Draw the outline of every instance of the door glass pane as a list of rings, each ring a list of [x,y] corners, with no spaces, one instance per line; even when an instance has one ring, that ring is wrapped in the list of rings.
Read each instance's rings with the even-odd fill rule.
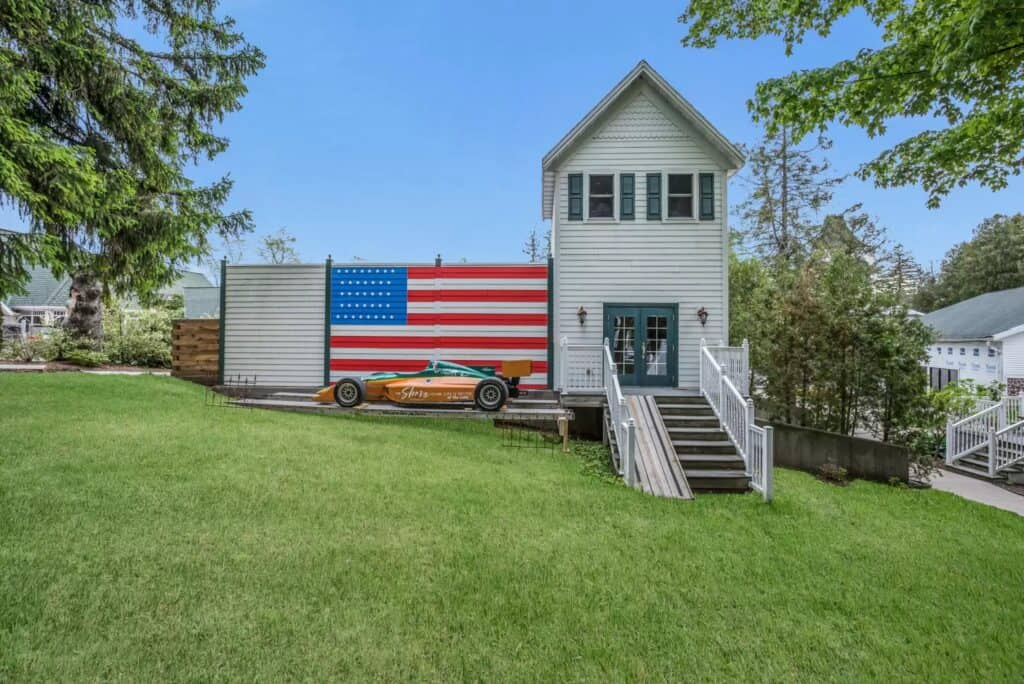
[[[631,316],[616,316],[614,320],[613,343],[613,359],[619,375],[633,375],[635,367],[635,357],[634,353],[635,337],[635,318]]]
[[[646,319],[646,347],[644,353],[645,375],[650,376],[666,376],[668,372],[668,318],[664,316],[648,315]]]

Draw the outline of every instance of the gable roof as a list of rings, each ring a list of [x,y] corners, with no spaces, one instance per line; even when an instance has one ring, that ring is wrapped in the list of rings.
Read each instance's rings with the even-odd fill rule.
[[[725,159],[730,170],[738,170],[745,163],[741,151],[719,131],[702,115],[673,87],[645,61],[641,61],[545,155],[542,161],[543,188],[542,213],[544,219],[551,219],[552,211],[555,168],[598,124],[603,116],[622,98],[633,84],[641,80],[648,84]]]
[[[992,338],[1001,338],[1001,334],[1024,325],[1024,287],[983,294],[924,315],[922,321],[934,329],[941,340],[978,340]]]
[[[72,278],[65,276],[58,278],[48,268],[37,266],[28,268],[29,279],[25,284],[26,294],[10,295],[6,301],[7,305],[12,307],[31,306],[62,306],[66,304]]]

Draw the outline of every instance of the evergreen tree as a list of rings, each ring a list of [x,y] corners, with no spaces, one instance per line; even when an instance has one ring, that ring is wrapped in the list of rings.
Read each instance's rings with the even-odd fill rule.
[[[0,249],[5,266],[0,281],[0,295],[25,283],[24,263],[41,263],[58,274],[72,273],[78,294],[73,300],[84,307],[70,316],[82,318],[81,334],[96,334],[100,312],[91,295],[99,286],[106,293],[145,295],[173,281],[180,269],[208,253],[211,231],[230,238],[252,228],[248,211],[229,212],[223,209],[232,184],[227,176],[205,187],[186,176],[187,167],[200,158],[212,159],[226,149],[229,141],[214,132],[214,127],[227,113],[237,110],[246,91],[245,80],[264,66],[264,54],[246,42],[230,18],[218,16],[218,0],[0,0],[0,201],[12,204],[30,221],[32,235],[10,237]]]
[[[812,147],[801,147],[798,141],[794,141],[787,130],[782,129],[779,133],[765,136],[758,145],[745,148],[747,159],[746,182],[750,189],[748,197],[737,206],[742,226],[741,237],[743,244],[761,256],[777,257],[789,261],[804,253],[813,237],[815,215],[831,201],[834,186],[841,182],[841,178],[829,176],[830,164],[819,154],[831,146],[829,139],[820,136]]]
[[[880,287],[892,296],[896,302],[902,305],[908,305],[915,299],[924,279],[924,272],[918,263],[902,244],[896,243],[890,251],[879,281]]]
[[[550,229],[544,234],[543,238],[539,236],[535,227],[530,232],[522,250],[524,254],[528,257],[530,263],[540,263],[546,261],[550,253],[550,247],[551,233]]]

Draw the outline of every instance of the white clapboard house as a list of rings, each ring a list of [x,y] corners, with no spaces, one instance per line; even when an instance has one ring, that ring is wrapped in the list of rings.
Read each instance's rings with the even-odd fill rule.
[[[624,474],[655,493],[686,497],[694,489],[769,488],[770,435],[754,425],[745,347],[728,347],[728,259],[727,184],[744,161],[738,149],[654,70],[642,60],[542,158],[542,216],[552,222],[552,254],[546,264],[334,263],[294,266],[226,266],[222,281],[222,376],[253,378],[258,384],[307,387],[382,370],[418,370],[433,358],[498,367],[503,359],[531,358],[535,372],[521,384],[525,389],[553,391],[564,405],[603,412],[605,428]],[[643,460],[660,449],[666,461],[658,465]],[[666,454],[676,444],[689,459]]]
[[[983,294],[924,315],[921,320],[936,333],[936,340],[929,348],[928,368],[931,387],[939,388],[953,381],[972,380],[981,385],[1002,384],[1009,395],[1024,395],[1024,287]]]

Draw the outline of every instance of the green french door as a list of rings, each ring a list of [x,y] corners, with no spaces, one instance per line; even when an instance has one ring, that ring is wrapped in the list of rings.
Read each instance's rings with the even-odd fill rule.
[[[675,386],[677,382],[678,334],[677,307],[673,305],[615,305],[604,305],[604,335],[608,339],[621,384],[644,386]]]

